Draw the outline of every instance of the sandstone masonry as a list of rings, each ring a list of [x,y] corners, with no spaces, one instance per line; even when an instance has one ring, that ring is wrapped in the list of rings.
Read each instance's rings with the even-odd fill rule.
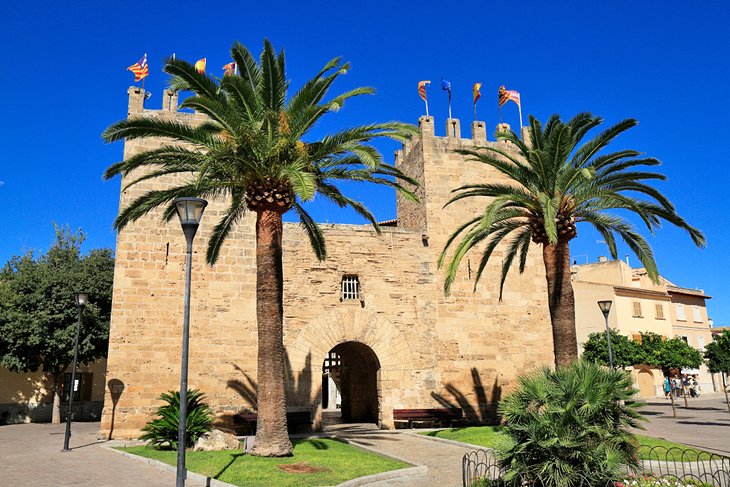
[[[384,429],[393,427],[393,409],[442,407],[449,403],[462,408],[471,420],[488,420],[502,394],[509,391],[518,373],[552,362],[553,351],[543,264],[539,253],[530,254],[525,274],[510,273],[502,302],[498,301],[501,252],[498,247],[475,293],[473,278],[480,261],[477,254],[466,257],[449,297],[443,295],[443,272],[436,268],[437,258],[451,232],[481,208],[477,201],[465,201],[443,208],[455,187],[501,177],[492,170],[458,154],[453,150],[502,142],[487,142],[485,122],[473,122],[471,139],[461,138],[459,120],[447,119],[447,137],[436,137],[433,117],[420,117],[420,134],[395,154],[395,165],[421,182],[418,204],[397,196],[397,226],[384,226],[380,236],[370,226],[323,224],[329,255],[325,262],[318,262],[300,225],[286,222],[284,230],[284,340],[288,355],[288,407],[290,411],[310,410],[316,429],[322,422],[323,362],[333,350],[343,359],[339,377],[343,411],[350,411],[352,419],[377,421]],[[159,210],[119,231],[107,379],[121,380],[126,387],[115,406],[107,390],[100,435],[121,438],[135,437],[157,408],[159,393],[179,388],[185,242],[177,221],[164,222]],[[234,412],[255,410],[256,349],[254,215],[247,216],[230,235],[215,266],[205,265],[204,255],[210,233],[227,202],[215,200],[209,203],[194,246],[191,310],[189,385],[204,392],[223,425]],[[144,110],[144,91],[129,88],[129,117],[156,117],[196,124],[202,116],[177,111],[177,94],[165,91],[163,110]],[[172,179],[153,179],[126,188],[139,174],[128,175],[122,182],[120,209],[147,191],[166,188]],[[341,300],[341,282],[344,276],[357,276],[360,284],[359,300]],[[125,143],[124,158],[167,143],[159,138]]]

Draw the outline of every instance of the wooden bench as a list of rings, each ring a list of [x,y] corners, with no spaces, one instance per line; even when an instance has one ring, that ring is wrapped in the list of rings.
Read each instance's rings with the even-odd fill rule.
[[[238,413],[233,416],[233,422],[236,435],[241,436],[254,435],[256,430],[257,413],[246,412],[248,413]],[[292,434],[301,432],[302,427],[306,426],[306,432],[311,431],[312,420],[310,411],[293,411],[286,413],[287,419],[288,432]]]
[[[462,419],[462,408],[433,408],[429,409],[393,409],[394,422],[397,424],[403,424],[412,429],[414,425],[423,426],[433,426],[436,422],[441,426],[447,426],[451,427],[454,421]]]

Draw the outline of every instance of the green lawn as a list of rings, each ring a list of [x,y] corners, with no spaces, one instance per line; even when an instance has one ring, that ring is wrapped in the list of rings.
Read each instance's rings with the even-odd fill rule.
[[[292,440],[294,447],[294,456],[287,458],[262,458],[245,455],[240,451],[188,452],[186,461],[188,470],[239,486],[282,486],[303,487],[329,485],[335,485],[354,478],[386,471],[409,467],[407,464],[364,451],[339,441],[330,439]],[[146,446],[119,448],[119,450],[161,461],[172,465],[176,465],[176,451],[158,451]],[[287,464],[303,464],[318,471],[309,473],[288,473],[277,466]]]
[[[506,436],[500,432],[500,426],[480,426],[478,427],[468,427],[440,430],[421,433],[425,435],[458,441],[489,448],[495,448],[501,442],[508,441]],[[688,451],[680,458],[675,458],[676,461],[682,460],[689,461],[696,460],[701,451],[689,447],[684,445],[660,439],[652,438],[640,435],[636,435],[640,445],[648,447],[660,446],[666,448],[671,448],[675,447]],[[650,459],[646,456],[646,452],[642,448],[642,459]],[[663,454],[659,453],[663,458]]]

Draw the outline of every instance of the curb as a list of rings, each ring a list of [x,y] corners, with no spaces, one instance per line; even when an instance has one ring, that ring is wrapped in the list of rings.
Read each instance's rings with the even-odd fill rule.
[[[159,469],[173,474],[177,473],[176,467],[160,461],[147,458],[122,451],[115,449],[114,446],[124,446],[125,442],[120,445],[101,445],[101,447],[136,461],[140,461],[146,463]],[[190,485],[208,487],[237,487],[237,486],[187,470],[187,482]]]
[[[415,465],[412,467],[388,471],[348,480],[334,487],[354,487],[366,485],[387,480],[416,480],[427,475],[428,471],[427,466],[414,464],[413,462],[398,456],[387,454],[367,445],[362,444],[357,441],[342,437],[329,435],[324,437],[338,440],[354,446],[360,449],[374,453],[384,457],[394,459],[410,465]]]
[[[452,445],[462,447],[477,449],[489,450],[493,450],[493,448],[462,442],[454,440],[448,439],[432,436],[424,435],[417,433],[409,433],[411,432],[405,434],[407,434],[428,440]]]

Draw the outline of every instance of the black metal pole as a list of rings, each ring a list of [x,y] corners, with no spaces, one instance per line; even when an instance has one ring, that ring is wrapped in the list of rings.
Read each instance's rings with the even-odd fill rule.
[[[65,433],[64,440],[63,452],[70,452],[69,444],[71,432],[72,409],[74,392],[76,369],[77,367],[80,330],[83,305],[77,305],[77,325],[75,339],[74,355],[71,376],[71,383],[69,389],[69,395]]]
[[[188,225],[183,225],[183,231],[184,231],[187,243],[186,262],[186,278],[184,300],[184,313],[182,347],[181,374],[180,389],[179,393],[180,401],[179,418],[178,441],[176,483],[176,487],[184,487],[186,476],[186,433],[187,411],[188,369],[188,353],[189,331],[190,309],[190,299],[192,256],[192,244],[197,229],[197,225]]]
[[[610,332],[608,322],[608,313],[605,313],[604,316],[605,317],[606,331],[608,349],[609,361],[609,365],[612,370],[613,368],[613,361],[612,356],[611,345]]]

